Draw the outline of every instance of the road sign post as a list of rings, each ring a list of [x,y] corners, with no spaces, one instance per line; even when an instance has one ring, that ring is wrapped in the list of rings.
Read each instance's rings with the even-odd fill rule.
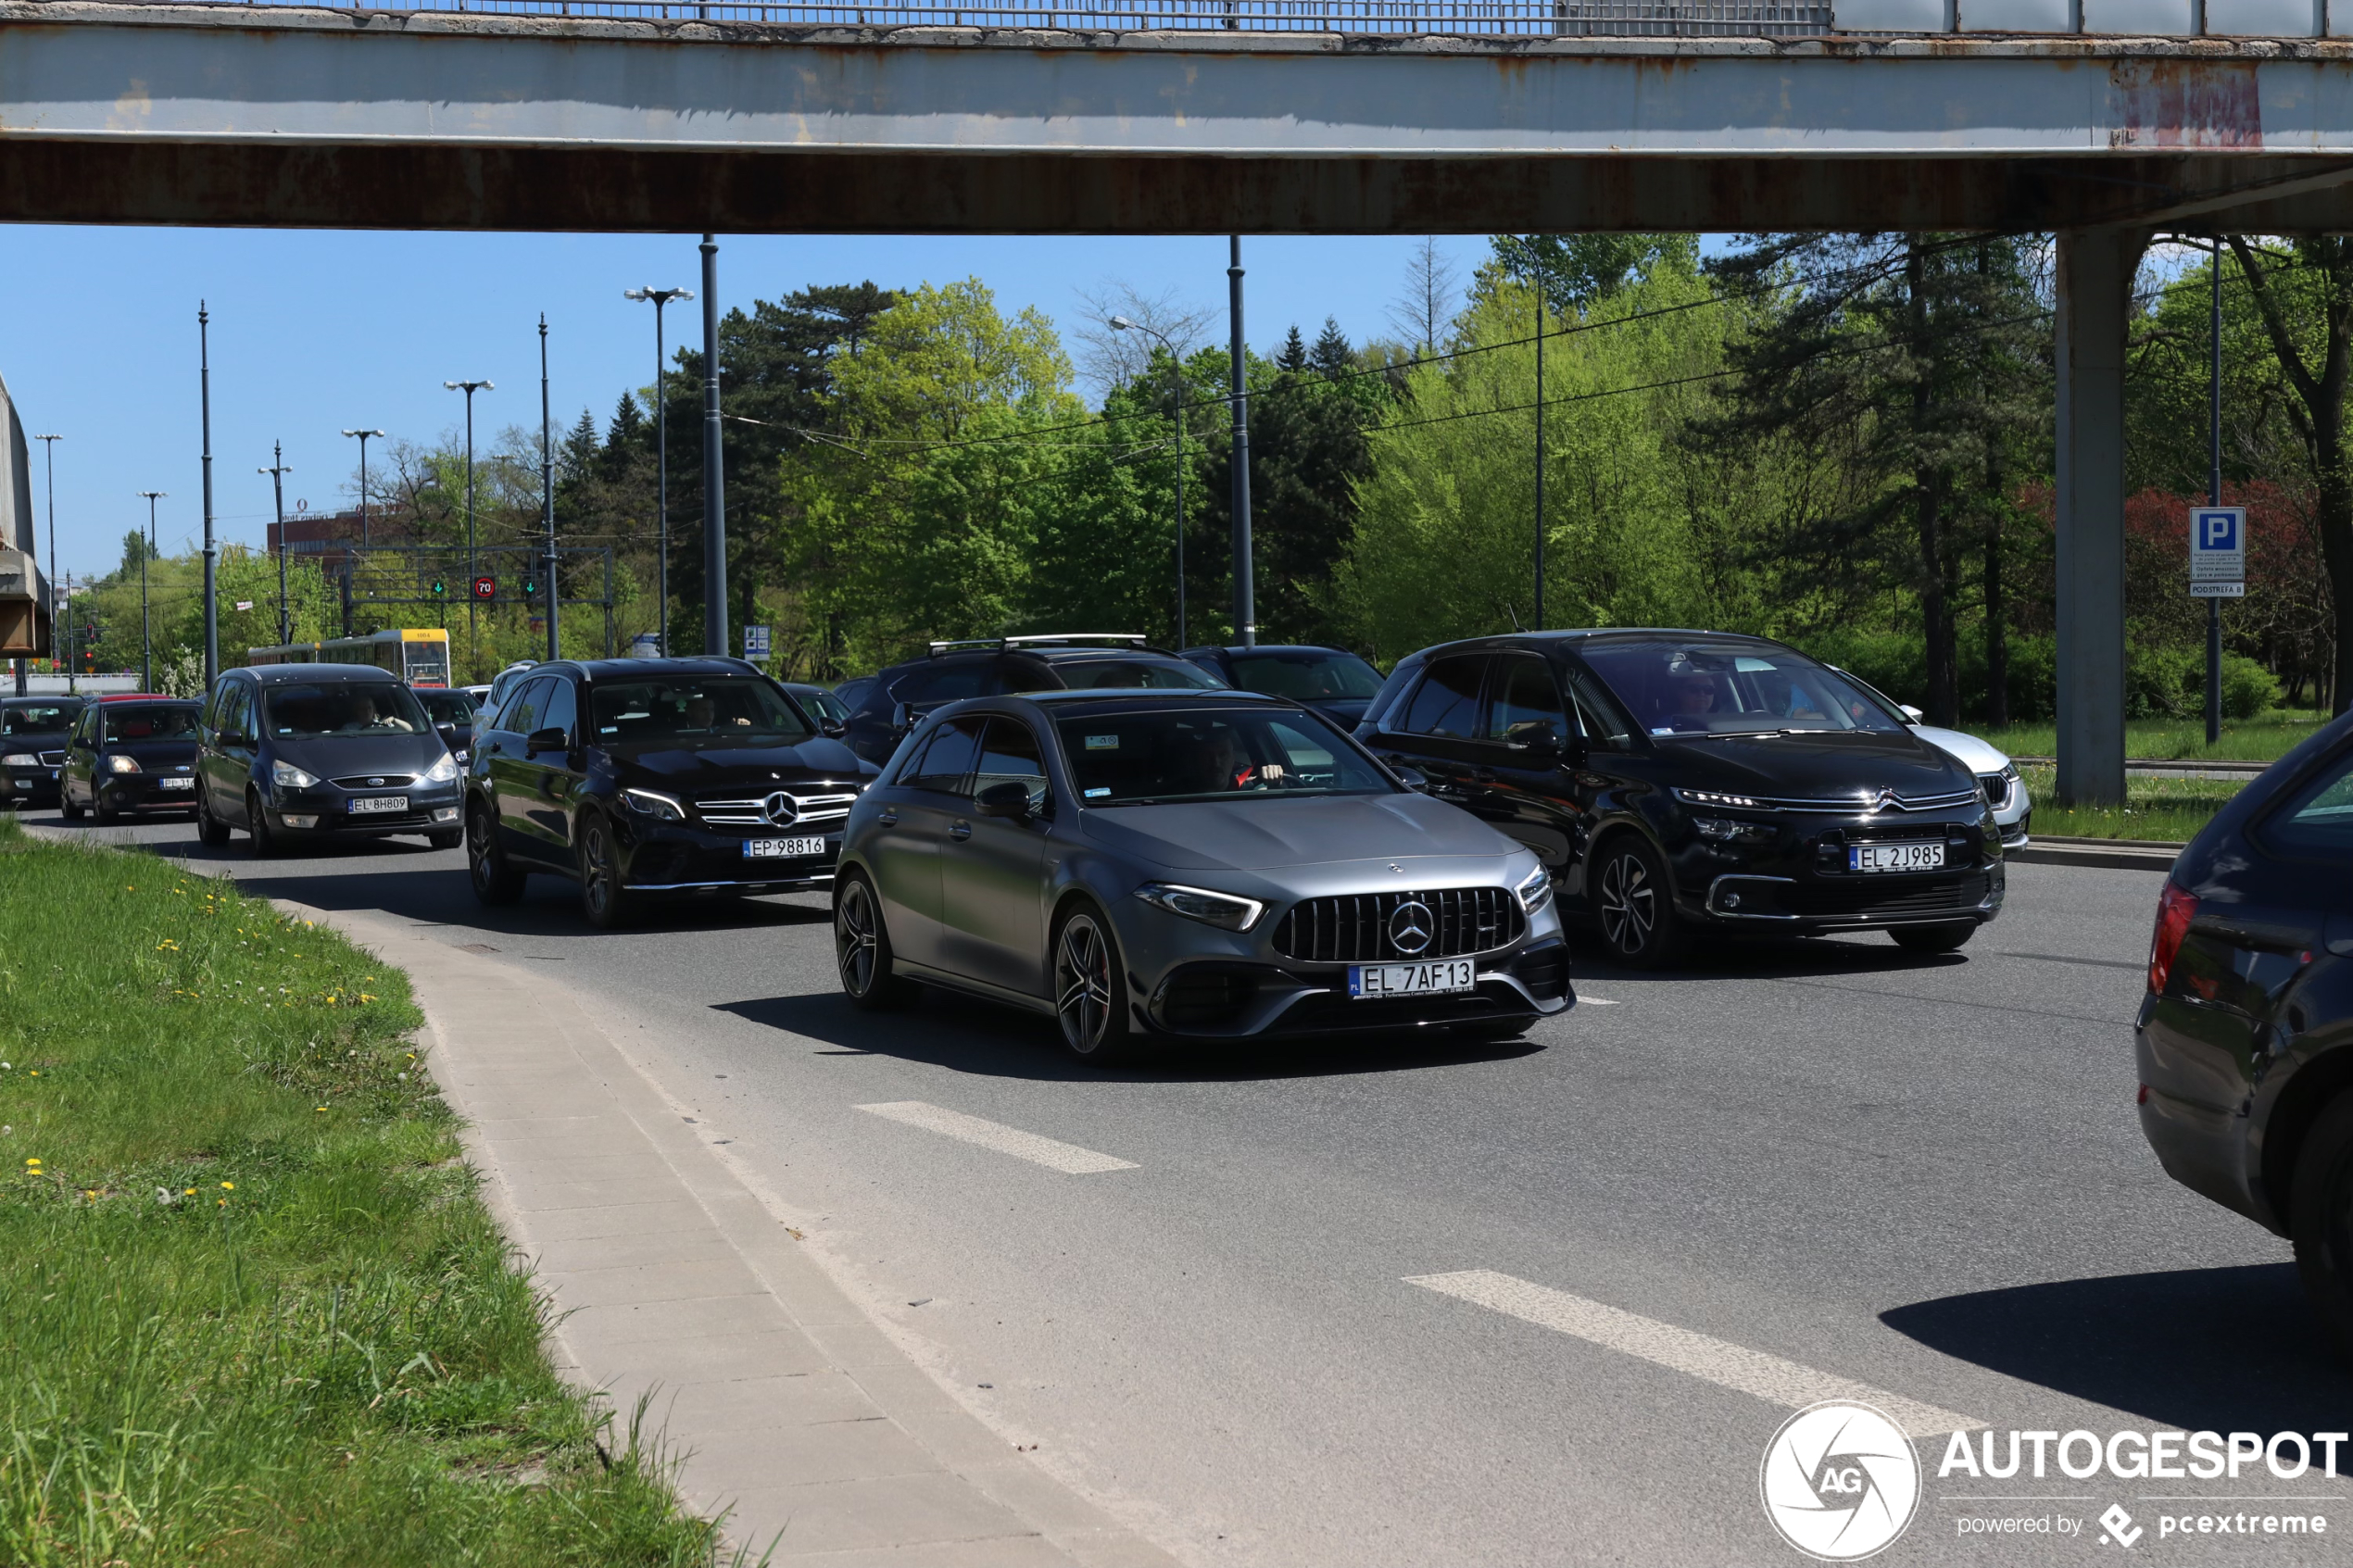
[[[771,628],[766,625],[747,624],[743,628],[743,657],[749,660],[763,660],[771,657]]]
[[[2235,507],[2194,507],[2190,513],[2190,593],[2193,597],[2221,598],[2245,596],[2246,508]]]

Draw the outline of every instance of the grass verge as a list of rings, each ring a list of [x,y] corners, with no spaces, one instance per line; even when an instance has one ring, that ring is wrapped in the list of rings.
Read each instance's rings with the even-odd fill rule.
[[[336,936],[155,858],[39,842],[0,818],[0,1562],[27,1565],[598,1564],[710,1564],[717,1548],[712,1525],[680,1515],[658,1462],[628,1431],[617,1438],[555,1374],[542,1349],[543,1313],[460,1164],[454,1120],[421,1071],[409,1033],[421,1022],[403,976]]]
[[[2036,836],[2186,841],[2203,828],[2214,813],[2245,785],[2238,780],[2172,779],[2127,774],[2127,800],[2123,807],[2063,808],[2056,803],[2056,770],[2046,767],[2027,767],[2020,770],[2033,800],[2032,832]]]
[[[2205,743],[2203,719],[2127,721],[2126,756],[2139,759],[2275,760],[2333,717],[2310,709],[2273,709],[2250,720],[2224,720],[2218,742],[2210,748]],[[2049,721],[1973,732],[2012,757],[2052,757],[2056,751],[2056,724]]]

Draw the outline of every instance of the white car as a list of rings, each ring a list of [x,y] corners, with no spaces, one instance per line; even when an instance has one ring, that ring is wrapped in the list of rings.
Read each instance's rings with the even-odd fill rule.
[[[2024,847],[2030,843],[2031,797],[2016,767],[2005,754],[1980,737],[1959,731],[1925,725],[1920,709],[1893,702],[1848,671],[1839,671],[1896,709],[1920,738],[1946,751],[1975,775],[1993,809],[2006,851]]]

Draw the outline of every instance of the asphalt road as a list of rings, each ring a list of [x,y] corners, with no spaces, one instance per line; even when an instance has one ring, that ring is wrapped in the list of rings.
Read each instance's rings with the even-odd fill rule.
[[[935,997],[898,1018],[858,1015],[838,995],[819,898],[682,907],[614,936],[593,934],[552,879],[504,911],[474,905],[459,855],[401,844],[258,863],[175,823],[86,831],[224,864],[253,889],[324,907],[388,909],[605,1002],[618,1039],[782,1198],[855,1290],[915,1337],[938,1376],[1041,1461],[1187,1559],[1206,1563],[1796,1563],[1759,1502],[1759,1461],[1791,1407],[1744,1391],[1783,1361],[2008,1431],[2342,1431],[2353,1425],[2353,1379],[2329,1356],[2303,1306],[2284,1244],[2165,1179],[2136,1129],[2130,1032],[2158,884],[2148,872],[2013,866],[2007,911],[1959,956],[1913,958],[1879,937],[1712,948],[1677,975],[1617,973],[1579,950],[1580,1007],[1500,1048],[1387,1044],[1227,1050],[1112,1076],[1067,1064],[1043,1022]],[[1931,1437],[1918,1516],[1885,1562],[2043,1562],[2108,1550],[2097,1517],[2113,1502],[2131,1514],[2132,1554],[2162,1562],[2353,1562],[2353,1482],[2244,1470],[2235,1481],[1939,1477],[1945,1438]],[[2293,1508],[2327,1519],[2323,1537],[2160,1536],[2159,1515]],[[949,1135],[931,1106],[1129,1163],[1072,1174],[1052,1148]],[[2022,1534],[1963,1534],[1968,1522],[2008,1519]]]

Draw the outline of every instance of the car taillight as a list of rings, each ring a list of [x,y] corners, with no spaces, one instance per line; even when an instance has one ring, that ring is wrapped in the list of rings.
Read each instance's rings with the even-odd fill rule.
[[[2154,932],[2147,974],[2148,991],[2162,995],[2171,968],[2188,931],[2198,904],[2196,897],[2169,879],[2163,886]]]

